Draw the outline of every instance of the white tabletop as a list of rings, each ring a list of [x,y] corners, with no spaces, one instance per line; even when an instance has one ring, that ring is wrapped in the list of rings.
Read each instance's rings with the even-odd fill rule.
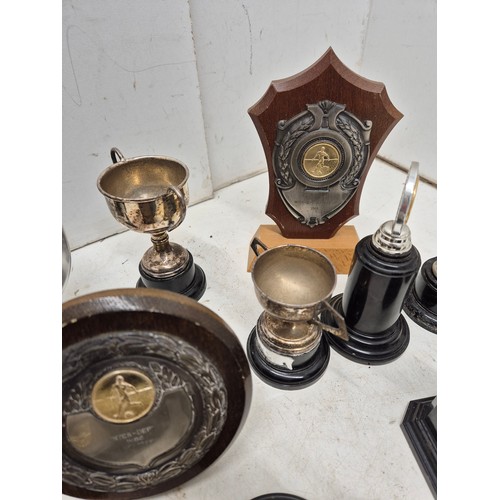
[[[249,415],[239,435],[218,461],[202,473],[180,487],[152,498],[168,500],[182,499],[193,500],[235,499],[248,500],[263,494],[275,492],[290,493],[312,500],[344,499],[349,500],[432,499],[433,495],[401,429],[401,423],[409,401],[436,396],[436,336],[408,319],[411,335],[409,347],[399,359],[383,366],[369,366],[352,362],[332,350],[328,367],[321,380],[306,389],[291,391],[275,389],[253,375],[253,396]],[[267,174],[262,174],[216,192],[214,199],[189,207],[185,222],[170,234],[171,240],[188,248],[207,276],[207,289],[200,302],[221,316],[233,330],[245,348],[249,334],[262,310],[255,296],[250,275],[246,270],[249,243],[259,225],[273,223],[265,214],[268,186]],[[135,286],[138,276],[138,262],[150,244],[148,236],[127,231],[72,252],[72,270],[63,294],[63,301],[95,291]],[[373,233],[384,222],[395,217],[406,176],[403,172],[376,160],[368,173],[360,204],[360,215],[348,222],[355,226],[360,238]],[[415,203],[408,224],[411,230],[413,243],[419,251],[423,262],[437,255],[436,236],[436,188],[420,181]],[[348,276],[340,274],[335,294],[343,291]]]

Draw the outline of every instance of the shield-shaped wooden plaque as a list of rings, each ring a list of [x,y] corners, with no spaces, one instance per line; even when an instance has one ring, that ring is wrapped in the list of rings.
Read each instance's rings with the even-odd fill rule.
[[[267,160],[269,180],[269,194],[266,212],[277,225],[283,238],[308,239],[330,239],[351,219],[359,214],[359,204],[364,181],[371,165],[383,142],[396,124],[403,116],[390,101],[383,83],[372,81],[357,74],[344,65],[330,47],[319,60],[307,69],[293,76],[272,82],[263,97],[248,111],[259,134]]]

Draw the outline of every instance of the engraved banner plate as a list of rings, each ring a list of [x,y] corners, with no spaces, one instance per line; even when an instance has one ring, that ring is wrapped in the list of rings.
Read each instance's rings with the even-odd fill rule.
[[[234,334],[224,322],[213,313],[193,300],[177,294],[147,289],[132,289],[96,293],[67,302],[63,307],[63,376],[62,399],[63,449],[62,473],[64,493],[83,498],[138,498],[164,491],[181,484],[206,468],[226,449],[244,422],[251,398],[251,384],[249,368],[242,348]]]
[[[269,176],[269,195],[266,212],[277,224],[283,236],[287,238],[331,238],[348,220],[357,215],[362,187],[370,166],[384,140],[403,115],[392,105],[382,83],[372,81],[358,75],[345,66],[330,48],[315,64],[297,75],[272,82],[266,93],[249,111],[265,151]]]

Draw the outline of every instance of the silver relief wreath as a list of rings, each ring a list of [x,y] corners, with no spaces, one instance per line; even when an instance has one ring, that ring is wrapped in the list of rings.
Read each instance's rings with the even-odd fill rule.
[[[345,106],[328,100],[324,100],[307,106],[307,110],[288,120],[278,121],[277,136],[273,153],[273,168],[276,179],[275,184],[282,200],[291,214],[302,223],[312,227],[325,222],[343,208],[355,193],[368,160],[370,152],[370,145],[369,141],[372,123],[368,120],[363,123],[355,116],[345,110]],[[337,152],[336,167],[322,176],[312,176],[304,166],[307,160],[307,152],[317,145],[323,145]],[[323,153],[328,159],[328,153]]]

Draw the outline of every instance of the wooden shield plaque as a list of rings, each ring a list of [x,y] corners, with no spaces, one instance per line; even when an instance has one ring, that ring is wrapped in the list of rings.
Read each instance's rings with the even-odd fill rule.
[[[264,96],[248,111],[259,134],[266,156],[269,178],[269,194],[266,213],[276,222],[284,238],[331,238],[349,220],[359,214],[359,202],[364,181],[372,162],[386,137],[403,115],[392,104],[387,94],[384,84],[366,79],[347,68],[330,47],[319,60],[307,69],[293,76],[272,82]]]

